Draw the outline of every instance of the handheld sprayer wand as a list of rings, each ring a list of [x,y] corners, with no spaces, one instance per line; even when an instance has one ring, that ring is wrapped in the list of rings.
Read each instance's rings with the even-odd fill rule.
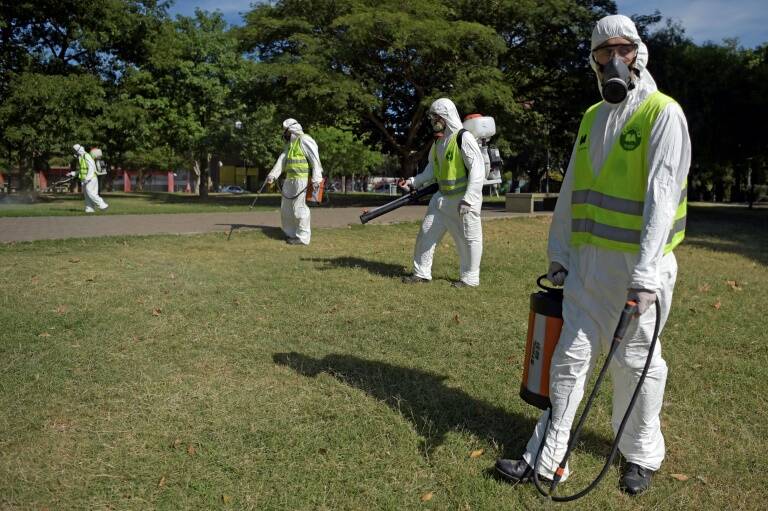
[[[251,204],[249,209],[253,209],[260,195],[268,183],[268,182],[265,178],[265,181],[257,192],[255,197]]]

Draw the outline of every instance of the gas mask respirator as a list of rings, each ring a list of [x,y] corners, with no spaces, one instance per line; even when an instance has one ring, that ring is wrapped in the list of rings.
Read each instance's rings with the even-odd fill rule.
[[[285,130],[282,136],[283,140],[286,142],[290,142],[291,138],[291,134],[290,131],[286,130]]]
[[[431,117],[430,119],[430,123],[434,133],[439,133],[444,131],[446,127],[446,123],[443,119],[438,117],[436,118]]]
[[[601,90],[603,99],[609,103],[616,104],[620,103],[627,97],[628,91],[633,89],[635,84],[631,81],[631,70],[623,60],[618,57],[614,57],[606,64],[602,66],[601,71],[602,77]]]

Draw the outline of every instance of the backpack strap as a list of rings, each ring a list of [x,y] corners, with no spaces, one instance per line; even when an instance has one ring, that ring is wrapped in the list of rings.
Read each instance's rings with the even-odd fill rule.
[[[457,135],[459,148],[461,152],[461,150],[463,142],[463,139],[464,135],[468,130],[461,128],[463,129],[460,129]]]

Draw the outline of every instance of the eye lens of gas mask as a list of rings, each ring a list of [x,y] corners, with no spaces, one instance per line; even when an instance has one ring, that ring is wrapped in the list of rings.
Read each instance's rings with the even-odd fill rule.
[[[284,140],[285,141],[290,141],[291,137],[291,134],[289,130],[285,130],[282,136],[282,137]]]
[[[596,62],[601,65],[606,65],[615,55],[623,59],[631,58],[637,49],[637,44],[616,44],[614,45],[607,45],[593,50],[593,56]]]

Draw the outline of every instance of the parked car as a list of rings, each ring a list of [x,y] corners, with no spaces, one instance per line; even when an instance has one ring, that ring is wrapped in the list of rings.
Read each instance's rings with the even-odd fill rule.
[[[221,192],[226,193],[232,193],[239,194],[246,193],[246,190],[245,190],[239,186],[229,185],[221,188]]]

